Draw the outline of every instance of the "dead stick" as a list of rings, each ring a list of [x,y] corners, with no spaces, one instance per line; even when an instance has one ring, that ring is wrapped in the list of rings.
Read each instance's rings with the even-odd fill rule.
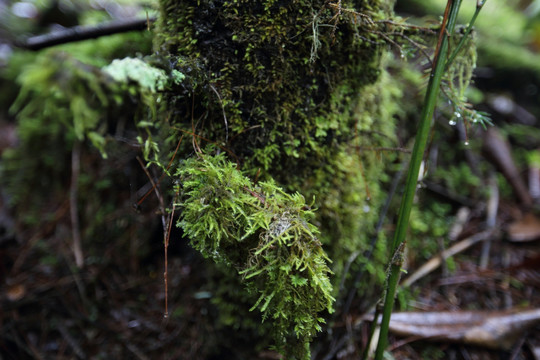
[[[132,31],[141,31],[149,28],[150,23],[155,21],[155,18],[146,18],[144,19],[129,19],[109,22],[91,26],[77,26],[41,35],[30,37],[25,40],[16,43],[17,47],[36,51],[45,48],[72,42],[86,40],[114,34]]]
[[[81,148],[80,143],[77,139],[73,145],[72,154],[72,169],[70,191],[70,213],[73,242],[73,250],[76,264],[78,268],[82,268],[84,265],[84,258],[82,250],[80,228],[78,214],[78,182],[80,170],[80,156]]]
[[[474,235],[459,242],[432,258],[404,280],[401,286],[404,287],[408,287],[418,280],[431,272],[441,265],[442,261],[461,252],[479,242],[487,239],[495,234],[495,229],[490,229]]]

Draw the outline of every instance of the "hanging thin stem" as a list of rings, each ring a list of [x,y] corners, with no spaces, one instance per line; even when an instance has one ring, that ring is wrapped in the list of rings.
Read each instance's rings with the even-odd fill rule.
[[[476,9],[470,22],[469,23],[467,28],[460,41],[446,62],[445,67],[446,71],[448,69],[455,59],[467,40],[473,28],[475,22],[482,8],[487,0],[482,1],[477,1]]]

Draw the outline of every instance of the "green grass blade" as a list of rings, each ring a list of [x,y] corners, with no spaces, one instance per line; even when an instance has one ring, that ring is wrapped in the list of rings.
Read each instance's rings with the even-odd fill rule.
[[[434,112],[438,97],[441,82],[445,69],[448,53],[449,42],[447,34],[453,34],[460,6],[462,0],[448,0],[447,6],[441,27],[441,31],[434,58],[433,65],[429,80],[420,122],[412,154],[403,198],[401,203],[397,225],[393,240],[390,273],[387,280],[387,286],[380,329],[380,333],[374,360],[382,360],[387,344],[388,328],[401,271],[401,261],[395,261],[402,256],[397,253],[402,251],[406,233],[408,228],[409,220],[417,185],[417,181],[432,122]],[[378,326],[374,322],[372,326]]]

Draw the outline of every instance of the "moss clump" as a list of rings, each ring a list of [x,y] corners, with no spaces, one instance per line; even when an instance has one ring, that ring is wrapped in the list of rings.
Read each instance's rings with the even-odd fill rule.
[[[29,222],[33,222],[33,214],[40,206],[46,196],[61,190],[69,171],[66,167],[73,144],[87,136],[100,150],[104,150],[105,142],[104,135],[107,123],[102,120],[107,116],[98,110],[106,110],[110,102],[110,92],[99,69],[82,63],[65,53],[57,52],[47,52],[39,55],[32,64],[27,65],[16,79],[22,89],[10,110],[18,118],[18,130],[20,145],[16,148],[7,150],[3,155],[1,172],[3,185],[7,188],[12,203]]]
[[[321,209],[315,222],[321,225],[322,241],[341,254],[335,258],[334,266],[339,270],[351,249],[365,249],[365,239],[375,220],[380,198],[378,188],[384,168],[376,151],[360,149],[391,145],[394,138],[389,101],[393,96],[380,81],[382,55],[384,50],[371,23],[359,16],[355,21],[327,3],[326,1],[200,1],[196,3],[177,1],[161,1],[161,13],[155,47],[161,52],[169,54],[174,67],[196,81],[188,81],[168,98],[173,112],[167,120],[175,126],[195,131],[198,135],[224,146],[240,160],[243,170],[254,177],[258,172],[261,179],[273,179],[289,191],[300,191],[308,197],[316,196],[316,206]],[[341,6],[373,18],[383,17],[387,3],[380,1],[344,1]]]
[[[197,100],[205,103],[205,109],[214,120],[211,138],[223,142],[240,157],[250,159],[249,170],[254,174],[259,167],[275,174],[276,163],[296,168],[298,159],[311,158],[315,164],[326,161],[335,146],[351,139],[355,128],[368,128],[371,123],[359,123],[354,113],[364,87],[376,81],[380,72],[380,61],[381,50],[375,42],[377,36],[345,19],[339,22],[341,16],[324,1],[300,1],[290,2],[268,1],[200,1],[196,4],[178,1],[163,1],[157,46],[178,59],[177,65],[184,74],[195,58],[199,62],[206,81],[196,89]],[[378,2],[357,2],[353,4],[344,2],[343,6],[355,6],[357,11],[370,11],[371,16],[377,16]],[[226,114],[227,122],[223,120],[222,112]],[[208,134],[208,129],[199,130]]]
[[[118,56],[123,57],[151,50],[150,34],[127,33],[83,42],[63,45],[34,54],[16,52],[7,67],[1,69],[0,77],[6,86],[0,86],[2,94],[8,91],[7,85],[20,88],[16,98],[4,97],[6,109],[17,122],[18,146],[6,150],[2,155],[0,167],[0,180],[22,224],[39,224],[41,207],[50,208],[52,198],[65,196],[65,187],[70,178],[70,158],[74,143],[89,141],[105,156],[112,139],[111,133],[122,137],[124,128],[130,124],[137,108],[134,97],[141,96],[139,91],[128,92],[123,85],[116,82],[99,68]],[[101,208],[105,208],[107,204],[101,204]]]
[[[341,1],[341,9],[324,0],[308,1],[219,1],[203,0],[195,2],[164,0],[160,2],[160,17],[157,27],[155,47],[158,52],[167,55],[172,68],[186,75],[182,84],[167,94],[168,109],[166,126],[193,133],[195,149],[203,140],[213,142],[232,155],[244,173],[263,182],[271,180],[290,193],[298,191],[309,199],[314,199],[317,210],[312,221],[322,232],[318,237],[331,258],[336,283],[348,275],[341,271],[353,252],[368,250],[382,197],[381,182],[385,180],[385,167],[380,153],[372,148],[394,146],[393,100],[398,96],[388,85],[389,79],[384,73],[382,64],[387,47],[378,36],[379,29],[374,21],[387,16],[391,1]],[[369,267],[384,276],[384,265],[376,262]],[[371,280],[362,286],[362,290],[375,291],[373,286],[378,280]],[[170,149],[174,149],[178,140],[169,138]],[[238,252],[244,260],[250,247]],[[365,260],[361,255],[351,269]],[[222,220],[213,227],[224,226]],[[245,236],[244,230],[234,238]],[[200,217],[189,220],[198,223]],[[192,150],[184,147],[184,153]]]
[[[274,324],[274,333],[278,349],[286,351],[290,359],[293,353],[300,358],[309,358],[309,342],[320,328],[319,323],[324,322],[319,313],[324,310],[332,312],[332,288],[329,278],[330,270],[327,265],[328,259],[317,237],[318,229],[308,222],[313,215],[306,205],[303,196],[297,193],[290,196],[271,181],[254,184],[237,169],[235,164],[227,161],[223,155],[203,156],[187,160],[178,171],[184,195],[181,219],[178,224],[190,238],[192,245],[206,257],[212,258],[217,262],[236,268],[242,276],[250,291],[258,297],[251,310],[258,308],[263,314],[263,319],[270,319]],[[295,334],[302,346],[293,346],[285,340]]]

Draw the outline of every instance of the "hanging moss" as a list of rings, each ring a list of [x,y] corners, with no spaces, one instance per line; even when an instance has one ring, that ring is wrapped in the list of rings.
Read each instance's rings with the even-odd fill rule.
[[[237,170],[235,163],[227,162],[222,154],[214,157],[205,155],[198,159],[190,159],[178,170],[185,198],[182,204],[183,210],[179,225],[191,239],[192,245],[204,255],[221,264],[236,268],[248,286],[248,291],[254,292],[258,298],[251,310],[258,308],[263,314],[263,318],[272,321],[274,335],[279,349],[285,349],[288,354],[298,353],[301,358],[308,358],[309,343],[324,321],[319,313],[324,310],[332,312],[332,289],[329,278],[330,271],[327,265],[328,259],[317,237],[318,229],[308,222],[314,213],[308,209],[303,196],[297,193],[292,195],[287,194],[272,181],[254,184]],[[303,346],[287,346],[286,339],[294,335]]]

